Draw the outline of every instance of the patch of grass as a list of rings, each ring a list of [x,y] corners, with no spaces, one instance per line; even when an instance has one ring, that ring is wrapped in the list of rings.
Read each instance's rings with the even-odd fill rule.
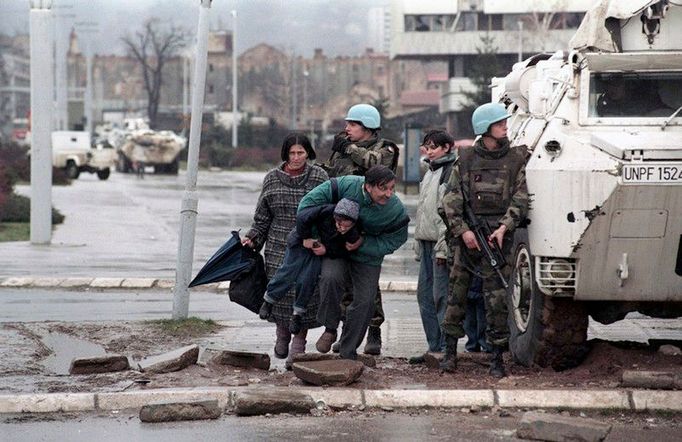
[[[158,328],[162,331],[172,336],[195,337],[202,336],[216,331],[222,327],[210,319],[203,319],[195,317],[190,317],[183,320],[164,319],[148,321],[146,322]]]
[[[5,223],[0,223],[0,242],[21,241],[28,241],[30,238],[30,223],[22,223],[9,222]]]

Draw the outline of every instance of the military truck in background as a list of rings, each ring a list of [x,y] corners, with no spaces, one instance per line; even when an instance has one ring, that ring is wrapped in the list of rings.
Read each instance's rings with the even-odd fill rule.
[[[143,119],[130,119],[125,121],[125,127],[121,129],[113,129],[108,136],[108,140],[116,149],[117,153],[116,170],[125,173],[133,172],[139,167],[153,167],[154,173],[161,174],[177,174],[179,167],[179,155],[186,145],[186,139],[170,131],[155,131],[150,129]]]
[[[571,42],[571,51],[537,55],[515,65],[510,75],[493,80],[493,101],[504,103],[512,116],[508,122],[511,145],[526,145],[531,153],[526,170],[531,203],[527,227],[516,230],[509,295],[510,350],[515,360],[525,365],[550,366],[558,370],[578,365],[587,353],[588,316],[603,324],[614,323],[634,311],[653,317],[666,318],[682,317],[682,107],[682,5],[662,0],[603,1],[589,11]]]

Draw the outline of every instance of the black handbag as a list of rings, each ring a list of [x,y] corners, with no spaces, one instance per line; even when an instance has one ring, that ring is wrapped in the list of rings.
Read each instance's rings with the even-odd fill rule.
[[[248,247],[244,247],[243,254],[250,262],[249,266],[232,278],[229,286],[228,293],[230,300],[246,308],[255,313],[258,313],[263,302],[263,297],[267,287],[268,281],[263,258],[260,253],[256,252]]]

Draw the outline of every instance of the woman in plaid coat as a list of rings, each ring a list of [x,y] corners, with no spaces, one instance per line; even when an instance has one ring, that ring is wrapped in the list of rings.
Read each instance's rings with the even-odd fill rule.
[[[266,174],[251,228],[242,243],[259,251],[265,245],[265,262],[267,275],[270,279],[282,263],[286,249],[286,237],[295,226],[297,208],[301,199],[307,192],[328,179],[328,175],[322,168],[308,163],[308,160],[314,160],[316,156],[309,139],[305,135],[293,133],[284,138],[281,153],[283,163]],[[316,321],[318,298],[311,300],[303,320],[303,330],[292,338],[288,328],[295,294],[293,289],[280,301],[274,304],[270,320],[276,323],[275,357],[286,358],[289,354],[288,367],[294,354],[305,352],[307,329],[320,326]],[[291,340],[291,350],[288,349]]]

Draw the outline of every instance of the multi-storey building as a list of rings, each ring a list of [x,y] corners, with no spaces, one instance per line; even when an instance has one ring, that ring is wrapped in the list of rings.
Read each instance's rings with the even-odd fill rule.
[[[0,41],[0,130],[9,135],[11,123],[18,118],[26,118],[30,108],[30,69],[27,40],[22,37],[9,37],[1,36]]]
[[[442,87],[440,101],[440,111],[448,116],[448,129],[459,137],[470,137],[469,115],[462,115],[462,110],[470,104],[464,92],[472,90],[471,69],[484,45],[484,39],[491,39],[493,48],[503,73],[511,69],[513,63],[529,55],[566,49],[585,12],[592,4],[593,0],[553,0],[513,2],[505,0],[473,0],[429,1],[391,0],[391,58],[399,60],[417,60],[446,63],[448,80]]]

